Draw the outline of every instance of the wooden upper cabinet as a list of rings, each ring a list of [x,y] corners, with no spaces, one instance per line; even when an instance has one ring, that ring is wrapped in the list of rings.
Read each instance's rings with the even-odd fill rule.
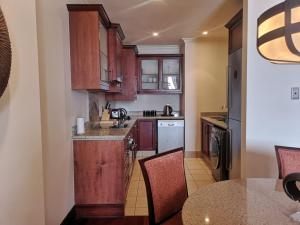
[[[182,55],[154,55],[148,56],[144,55],[139,57],[138,63],[139,77],[138,75],[139,81],[139,93],[159,93],[178,94],[182,93]]]
[[[128,45],[123,47],[122,52],[122,60],[123,80],[121,86],[121,92],[119,93],[106,93],[106,100],[111,101],[121,100],[125,101],[136,100],[137,96],[137,71],[136,73],[137,57],[136,58],[137,51],[136,46],[130,46]]]
[[[108,56],[107,47],[107,29],[110,23],[102,6],[100,5],[67,5],[69,12],[70,47],[71,69],[71,75],[72,89],[77,90],[103,90],[105,91],[109,89],[107,54]]]
[[[123,80],[122,56],[122,50],[123,48],[122,41],[125,37],[121,28],[119,24],[112,24],[111,28],[109,28],[108,33],[108,60],[109,76],[110,88],[109,92],[120,92],[121,90],[121,84]]]
[[[231,54],[237,50],[240,50],[238,49],[242,48],[243,36],[243,10],[241,10],[224,26],[229,29],[229,54]]]
[[[138,150],[155,150],[157,149],[156,132],[156,120],[147,119],[145,120],[139,120],[138,123]]]

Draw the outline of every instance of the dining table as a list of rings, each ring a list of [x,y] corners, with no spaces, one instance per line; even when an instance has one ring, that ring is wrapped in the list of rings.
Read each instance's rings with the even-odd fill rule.
[[[182,220],[184,225],[289,225],[300,224],[300,222],[297,222],[291,219],[291,215],[300,211],[300,203],[291,200],[285,193],[282,186],[282,180],[269,178],[251,178],[247,179],[240,179],[217,182],[199,189],[189,196],[185,202],[182,211]]]

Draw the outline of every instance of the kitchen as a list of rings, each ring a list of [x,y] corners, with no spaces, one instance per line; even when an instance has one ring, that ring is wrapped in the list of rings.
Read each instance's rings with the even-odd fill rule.
[[[299,85],[299,66],[274,64],[264,58],[258,48],[264,40],[256,36],[259,23],[263,23],[261,15],[282,1],[278,0],[258,1],[221,0],[211,1],[197,0],[181,1],[159,0],[131,0],[125,1],[103,0],[42,0],[32,1],[2,0],[1,5],[11,43],[11,66],[7,88],[3,86],[1,74],[0,97],[0,153],[1,203],[0,224],[16,225],[21,224],[55,225],[64,222],[74,224],[71,220],[77,214],[99,216],[118,215],[119,219],[81,220],[82,224],[148,224],[149,217],[146,181],[138,160],[156,157],[159,143],[167,143],[169,147],[185,146],[184,168],[178,166],[163,173],[159,182],[173,182],[169,175],[180,177],[179,168],[184,169],[188,195],[182,211],[183,224],[243,224],[240,220],[246,219],[244,225],[258,218],[262,221],[274,221],[270,224],[292,224],[286,212],[291,214],[299,207],[286,196],[282,188],[277,153],[283,149],[278,146],[299,146],[299,101],[296,96]],[[98,9],[84,20],[94,20],[85,27],[93,25],[98,29],[91,29],[79,36],[84,39],[95,37],[91,42],[70,45],[71,37],[68,4],[97,5]],[[243,42],[230,47],[230,35],[241,34],[241,28],[229,22],[243,7]],[[71,52],[73,47],[83,47],[85,43],[99,47],[81,49],[88,55],[95,55],[94,61],[87,57],[80,63],[74,63]],[[90,79],[78,79],[78,90],[73,84],[73,65],[90,67]],[[161,118],[167,119],[166,128],[178,126],[178,135],[173,131],[158,135]],[[159,185],[159,192],[166,196],[174,190],[166,183]],[[238,86],[241,59],[242,54],[242,85]],[[246,183],[232,180],[238,172]],[[106,18],[107,23],[97,23],[96,16]],[[100,40],[105,32],[111,37],[110,41]],[[241,152],[227,145],[234,146],[241,142]],[[171,142],[169,134],[182,137]],[[106,11],[99,16],[100,3]],[[234,109],[241,100],[240,111]],[[160,116],[171,113],[175,116],[169,117]],[[241,88],[241,96],[234,93]],[[141,70],[142,63],[147,72]],[[88,71],[81,70],[79,76]],[[215,182],[224,179],[231,179],[227,181]],[[157,137],[164,137],[162,142]],[[84,14],[92,10],[84,10]],[[118,128],[103,128],[114,126]]]
[[[136,158],[141,158],[165,152],[174,149],[183,148],[187,157],[200,157],[200,152],[196,149],[185,146],[186,135],[185,122],[188,109],[185,105],[185,81],[190,79],[184,77],[184,56],[185,50],[182,45],[126,45],[122,43],[126,36],[120,24],[112,23],[103,5],[71,5],[67,5],[69,12],[70,30],[71,74],[72,87],[74,91],[88,91],[89,109],[89,118],[77,118],[77,123],[73,129],[74,170],[75,194],[75,206],[76,214],[80,217],[102,216],[147,215],[145,195],[126,195],[132,192],[136,181],[141,186],[145,186],[138,179],[134,181],[133,174],[140,171]],[[233,131],[224,122],[227,117],[226,104],[226,87],[230,96],[234,96],[237,100],[228,102],[236,109],[240,108],[241,93],[239,89],[241,84],[241,69],[236,73],[235,64],[229,60],[235,77],[229,73],[226,79],[226,65],[220,64],[221,69],[215,72],[221,79],[216,80],[221,90],[222,105],[215,111],[192,113],[197,117],[196,129],[202,133],[202,156],[206,161],[199,161],[200,166],[202,162],[205,175],[192,174],[191,182],[188,182],[189,192],[196,191],[197,181],[200,185],[206,185],[212,182],[238,178],[240,174],[230,175],[226,159],[233,158],[238,161],[233,161],[235,173],[240,170],[240,152],[239,148],[241,140],[234,139],[237,150],[233,156],[229,156],[228,143],[233,133],[240,137],[240,127]],[[222,44],[222,52],[216,53],[222,55],[223,64],[227,63],[227,45],[231,46],[228,53],[241,52],[242,10],[226,25],[221,29],[219,37],[210,37],[203,34],[202,40],[206,42],[212,39],[212,45]],[[212,132],[219,127],[220,119],[223,119],[224,139],[221,146],[214,145],[212,140],[221,138]],[[237,67],[241,68],[241,55],[238,55]],[[97,168],[102,170],[103,176],[97,175]],[[213,54],[209,60],[219,60]],[[192,170],[200,167],[191,165]],[[120,157],[124,159],[125,165],[120,167],[123,163]],[[144,207],[131,207],[135,204]],[[199,113],[202,119],[200,127]],[[229,119],[232,111],[231,107],[229,113]],[[212,165],[216,161],[219,166]],[[100,48],[100,53],[94,49]],[[214,101],[213,95],[209,101]],[[205,125],[211,127],[206,130]],[[234,80],[236,86],[233,90]],[[208,34],[213,36],[215,32]],[[89,63],[94,60],[94,64]]]

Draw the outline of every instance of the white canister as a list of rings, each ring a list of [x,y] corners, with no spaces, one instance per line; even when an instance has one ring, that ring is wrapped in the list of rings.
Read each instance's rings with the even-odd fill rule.
[[[84,134],[85,132],[85,122],[84,118],[80,117],[79,116],[76,120],[77,130],[77,134]]]

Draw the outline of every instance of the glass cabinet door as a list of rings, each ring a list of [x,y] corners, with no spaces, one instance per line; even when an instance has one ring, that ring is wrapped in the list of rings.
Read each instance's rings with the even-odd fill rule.
[[[141,62],[141,89],[146,90],[157,90],[159,87],[159,64],[157,59],[142,59]]]
[[[162,89],[167,90],[179,90],[180,88],[180,59],[163,59],[162,62]]]
[[[99,38],[100,44],[100,56],[101,74],[101,81],[109,82],[108,71],[108,51],[107,44],[108,46],[107,40],[108,34],[107,36],[107,31],[103,24],[99,20],[99,33],[100,40]]]

